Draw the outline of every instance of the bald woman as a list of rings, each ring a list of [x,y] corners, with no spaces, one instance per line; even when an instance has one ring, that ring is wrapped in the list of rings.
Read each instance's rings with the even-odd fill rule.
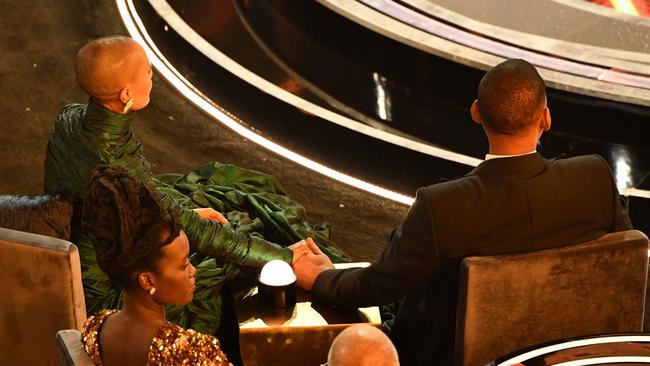
[[[332,343],[328,356],[327,366],[399,366],[398,354],[390,339],[378,328],[365,324],[356,324],[348,327],[339,334]]]
[[[76,74],[79,85],[93,100],[102,106],[118,114],[124,114],[141,109],[147,106],[149,102],[149,97],[152,87],[152,78],[153,74],[151,65],[145,52],[141,46],[131,38],[120,36],[113,36],[99,39],[88,43],[79,51],[76,62]]]
[[[176,206],[181,215],[181,225],[191,242],[192,262],[197,269],[195,298],[189,306],[168,308],[168,319],[186,328],[192,328],[204,333],[214,334],[221,321],[222,300],[219,292],[224,283],[238,276],[242,267],[258,268],[270,260],[279,259],[291,264],[308,247],[297,244],[310,235],[338,261],[344,257],[330,245],[324,227],[309,225],[304,219],[304,208],[286,197],[284,189],[272,176],[215,162],[184,175],[167,174],[159,179],[155,177],[131,128],[136,112],[148,106],[152,83],[152,68],[144,49],[132,39],[124,36],[113,36],[93,40],[81,48],[76,59],[76,74],[79,85],[89,96],[88,104],[71,104],[64,107],[52,126],[49,136],[45,164],[45,190],[47,194],[69,193],[75,202],[71,241],[79,246],[85,295],[88,313],[107,308],[120,308],[121,292],[112,285],[98,267],[93,246],[81,228],[81,202],[85,194],[87,182],[96,166],[105,164],[121,166],[139,180],[152,182],[157,188],[164,206]],[[227,220],[217,212],[227,212]]]

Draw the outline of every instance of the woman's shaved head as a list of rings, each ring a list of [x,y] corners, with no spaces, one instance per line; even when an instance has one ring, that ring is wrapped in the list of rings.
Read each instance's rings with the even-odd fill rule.
[[[110,36],[93,40],[82,47],[77,55],[76,64],[76,77],[81,88],[92,97],[101,100],[113,98],[119,95],[120,91],[135,79],[143,64],[148,66],[149,62],[143,49],[137,42],[127,36]]]

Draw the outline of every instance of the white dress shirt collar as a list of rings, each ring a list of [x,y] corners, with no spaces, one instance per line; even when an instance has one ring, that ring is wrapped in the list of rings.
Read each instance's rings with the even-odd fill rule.
[[[506,158],[520,156],[533,154],[537,152],[538,151],[534,150],[533,151],[526,153],[522,154],[508,155],[499,155],[487,154],[486,153],[485,158],[486,162],[488,160],[502,158]]]

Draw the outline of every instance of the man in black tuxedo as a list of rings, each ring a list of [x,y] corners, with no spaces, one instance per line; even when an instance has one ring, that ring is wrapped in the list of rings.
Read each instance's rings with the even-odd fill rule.
[[[537,142],[543,132],[550,130],[551,120],[546,101],[544,82],[532,65],[522,60],[508,60],[496,66],[486,74],[480,82],[477,99],[471,106],[471,119],[482,125],[489,141],[489,151],[486,160],[464,177],[419,189],[415,200],[404,221],[393,233],[389,244],[376,262],[367,268],[335,270],[325,255],[317,254],[302,257],[294,266],[299,286],[312,291],[314,297],[323,302],[350,308],[386,304],[400,298],[404,298],[395,317],[390,335],[398,351],[401,363],[405,365],[450,365],[453,358],[459,264],[464,257],[523,252],[569,245],[594,239],[606,233],[631,229],[632,225],[615,185],[607,163],[601,157],[594,155],[562,159],[546,160],[536,152]]]

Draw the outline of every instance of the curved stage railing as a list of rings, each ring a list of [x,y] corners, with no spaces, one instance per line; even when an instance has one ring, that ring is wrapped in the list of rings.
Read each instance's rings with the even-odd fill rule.
[[[577,93],[636,104],[650,106],[650,62],[648,37],[650,37],[650,20],[623,15],[586,2],[559,0],[490,1],[456,0],[361,0],[354,2],[343,0],[318,0],[325,6],[363,25],[368,26],[386,36],[433,54],[484,70],[488,69],[506,58],[523,58],[538,66],[549,86]]]
[[[117,0],[118,6],[130,33],[145,44],[156,69],[184,95],[215,118],[250,140],[314,170],[344,182],[409,205],[416,187],[437,182],[441,178],[461,175],[480,162],[486,146],[480,127],[469,122],[468,109],[482,72],[394,41],[357,24],[317,3],[281,1],[229,2],[155,0],[136,2]],[[549,88],[549,103],[554,115],[554,131],[544,136],[538,149],[545,155],[599,153],[611,163],[621,192],[632,198],[632,217],[650,217],[650,179],[645,179],[650,169],[650,152],[645,134],[650,108],[643,106],[601,99]]]
[[[644,333],[639,334],[617,334],[601,335],[565,340],[548,344],[518,352],[514,355],[507,356],[488,364],[489,366],[534,365],[573,366],[600,365],[619,365],[623,364],[634,365],[643,365],[650,364],[650,336]]]

